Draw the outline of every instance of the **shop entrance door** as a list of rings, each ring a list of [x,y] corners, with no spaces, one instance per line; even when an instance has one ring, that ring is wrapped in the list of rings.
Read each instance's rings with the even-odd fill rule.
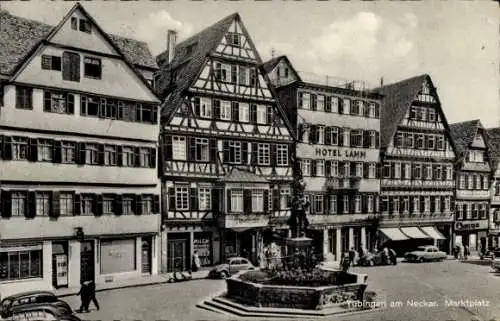
[[[167,272],[177,272],[186,271],[188,268],[186,263],[187,259],[187,240],[182,239],[172,240],[168,240],[168,247],[167,252],[168,250],[167,261]]]
[[[80,256],[80,282],[87,281],[95,281],[95,272],[94,249],[94,241],[85,241],[81,243]]]
[[[144,274],[151,274],[152,249],[152,238],[150,237],[143,237],[142,240],[141,256],[142,267],[141,272]]]

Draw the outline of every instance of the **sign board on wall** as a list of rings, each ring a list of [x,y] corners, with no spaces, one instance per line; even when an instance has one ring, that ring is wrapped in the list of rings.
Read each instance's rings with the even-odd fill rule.
[[[55,259],[56,259],[56,268],[57,286],[63,286],[68,285],[68,273],[67,256],[65,255],[57,255]]]
[[[455,231],[462,231],[479,230],[488,229],[488,221],[486,220],[477,220],[473,221],[456,221],[454,227],[455,227]]]

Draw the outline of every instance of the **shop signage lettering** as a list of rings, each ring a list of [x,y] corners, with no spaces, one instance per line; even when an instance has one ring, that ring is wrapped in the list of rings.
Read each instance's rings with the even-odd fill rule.
[[[349,149],[343,149],[323,148],[316,148],[316,153],[315,151],[316,156],[329,157],[336,157],[357,158],[366,158],[366,153],[365,151]]]
[[[487,229],[488,225],[487,219],[483,221],[469,221],[459,222],[455,222],[455,230],[458,231],[470,230],[483,229]]]

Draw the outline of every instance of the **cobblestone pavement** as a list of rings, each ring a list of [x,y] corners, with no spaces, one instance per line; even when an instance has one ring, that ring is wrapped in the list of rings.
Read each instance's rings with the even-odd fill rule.
[[[435,263],[424,263],[420,264],[402,263],[396,266],[370,267],[355,267],[354,271],[368,274],[369,289],[377,292],[380,301],[388,307],[383,310],[342,317],[336,316],[320,320],[357,321],[400,321],[413,321],[454,320],[459,321],[482,320],[500,320],[500,275],[491,272],[491,267],[451,261]],[[165,320],[179,321],[188,320],[234,320],[239,318],[200,309],[194,306],[208,297],[224,292],[225,284],[223,280],[196,280],[187,282],[116,290],[98,293],[98,299],[102,310],[80,315],[82,319],[107,321],[118,320],[142,320],[146,321]],[[447,306],[447,301],[468,300],[489,305],[472,307],[468,302],[461,302],[462,306]],[[76,309],[80,301],[76,296],[65,299]],[[411,300],[416,302],[412,307]]]

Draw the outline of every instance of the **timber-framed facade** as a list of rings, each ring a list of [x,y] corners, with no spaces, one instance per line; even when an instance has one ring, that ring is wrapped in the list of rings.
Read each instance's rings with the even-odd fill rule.
[[[380,210],[381,214],[380,227],[381,243],[388,243],[400,254],[421,244],[434,243],[446,252],[451,253],[454,216],[455,182],[454,168],[456,152],[436,89],[428,75],[422,75],[381,87],[375,90],[384,96],[383,100],[381,150],[381,193]]]
[[[231,256],[244,256],[255,262],[262,253],[264,231],[272,225],[279,228],[283,226],[289,213],[290,183],[293,174],[290,162],[293,140],[285,114],[277,102],[267,83],[265,74],[261,70],[261,60],[239,15],[234,13],[179,44],[175,44],[176,32],[169,32],[169,45],[167,51],[157,57],[160,69],[155,79],[158,91],[164,99],[161,126],[161,174],[164,199],[163,224],[163,269],[168,272],[191,269],[191,256],[196,251],[203,266],[213,265]]]

